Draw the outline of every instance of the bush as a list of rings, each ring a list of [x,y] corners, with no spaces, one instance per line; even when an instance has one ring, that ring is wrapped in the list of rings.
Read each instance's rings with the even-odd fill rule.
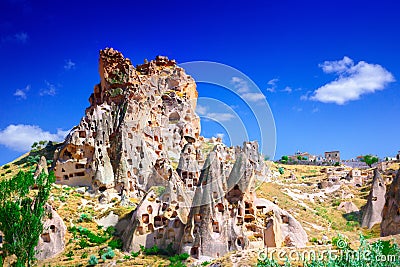
[[[108,247],[106,251],[102,253],[104,254],[101,255],[101,258],[104,260],[102,261],[106,261],[106,259],[112,259],[115,255],[114,250],[113,252],[112,248]]]
[[[68,256],[67,257],[67,260],[72,260],[74,255],[74,253],[72,250],[70,251],[64,255]]]
[[[129,255],[124,255],[123,259],[127,260],[131,259],[131,256]]]
[[[88,261],[88,264],[91,266],[96,265],[98,264],[98,260],[96,256],[95,255],[91,255]]]
[[[80,215],[80,219],[79,217],[78,222],[88,222],[92,221],[92,216],[85,213],[83,213]]]
[[[133,258],[136,258],[138,255],[139,257],[140,251],[135,252],[133,251],[132,250],[131,255]]]
[[[180,254],[170,257],[169,259],[171,263],[174,263],[179,261],[183,261],[189,258],[189,254],[185,253],[181,254]]]
[[[3,166],[3,168],[4,170],[10,168],[10,165],[7,164]]]
[[[108,244],[108,246],[112,248],[113,249],[122,249],[123,244],[121,239],[115,239],[111,240]]]
[[[86,251],[82,253],[81,258],[82,259],[84,259],[88,257],[88,253]]]
[[[10,169],[5,172],[7,174],[8,174],[12,172]]]

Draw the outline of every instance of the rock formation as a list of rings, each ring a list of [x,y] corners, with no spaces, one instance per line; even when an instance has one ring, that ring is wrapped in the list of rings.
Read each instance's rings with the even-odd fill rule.
[[[386,185],[381,175],[376,168],[374,171],[374,177],[373,177],[371,190],[367,200],[367,204],[363,207],[363,214],[361,224],[362,227],[366,227],[371,228],[376,224],[381,223],[382,219],[382,211],[385,204]]]
[[[65,244],[64,238],[67,228],[62,219],[54,209],[50,205],[46,205],[46,217],[43,224],[43,228],[44,230],[39,239],[38,245],[36,247],[37,255],[36,253],[36,258],[40,260],[50,258],[55,256],[64,250]]]
[[[141,199],[122,235],[125,251],[138,250],[140,246],[166,248],[170,246],[177,251],[190,253],[194,257],[218,257],[229,251],[281,245],[303,247],[307,241],[307,235],[299,223],[288,213],[269,201],[257,198],[255,192],[255,181],[264,179],[267,174],[267,169],[256,142],[245,142],[242,147],[226,147],[217,139],[211,153],[203,155],[205,140],[200,135],[200,121],[195,112],[197,94],[195,81],[176,65],[175,61],[159,56],[155,60],[135,67],[120,53],[110,48],[100,51],[100,83],[96,85],[84,118],[71,132],[55,154],[54,165],[57,183],[79,186],[90,186],[96,193],[100,193],[99,201],[107,202],[109,195],[119,193],[122,202],[130,197]]]
[[[94,87],[94,93],[89,97],[90,105],[86,110],[86,115],[67,137],[63,145],[55,153],[55,174],[58,183],[76,186],[91,186],[100,192],[114,187],[119,193],[135,197],[139,197],[154,184],[166,182],[169,178],[172,172],[169,159],[178,158],[180,151],[185,143],[184,136],[199,138],[200,126],[199,118],[194,111],[196,106],[197,94],[195,82],[172,60],[159,56],[154,60],[134,68],[129,59],[123,57],[121,53],[111,48],[100,51],[99,68],[101,82]]]
[[[381,236],[386,236],[391,235],[400,234],[400,171],[398,169],[397,174],[390,187],[386,195],[386,199],[382,214],[381,231]]]
[[[341,210],[346,213],[356,212],[360,211],[359,210],[355,204],[353,202],[349,201],[344,201],[346,202],[341,202],[338,207],[338,208],[336,209]]]

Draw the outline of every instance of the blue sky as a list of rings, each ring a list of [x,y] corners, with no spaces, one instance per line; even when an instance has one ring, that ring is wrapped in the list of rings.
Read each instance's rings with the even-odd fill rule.
[[[254,81],[269,104],[276,123],[276,158],[300,150],[318,154],[335,149],[341,150],[344,159],[371,152],[380,156],[395,155],[400,148],[398,118],[400,114],[399,92],[400,66],[400,17],[398,13],[400,6],[396,1],[205,1],[198,2],[180,1],[95,1],[46,1],[2,0],[0,4],[0,65],[2,104],[0,108],[0,164],[10,161],[22,153],[34,138],[61,139],[65,132],[78,123],[88,105],[88,98],[99,78],[97,70],[98,50],[110,46],[121,51],[136,65],[159,54],[176,59],[178,63],[200,60],[218,62],[234,67]],[[199,84],[199,97],[207,97],[220,100],[238,112],[243,121],[247,121],[244,106],[218,87]],[[224,133],[221,124],[205,120],[202,124],[206,136]],[[221,116],[224,110],[213,110],[216,106],[210,105],[203,114],[216,114],[226,122],[230,116]],[[251,138],[253,126],[248,126]],[[250,105],[257,105],[255,98]]]

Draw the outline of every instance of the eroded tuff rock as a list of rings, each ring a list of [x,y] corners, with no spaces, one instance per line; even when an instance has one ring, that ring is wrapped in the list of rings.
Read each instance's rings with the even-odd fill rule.
[[[377,223],[381,223],[382,219],[382,211],[385,204],[386,185],[381,175],[376,168],[374,171],[374,177],[373,177],[371,190],[367,200],[367,203],[363,209],[363,214],[361,224],[362,227],[366,227],[371,228]]]
[[[200,169],[196,160],[196,155],[189,142],[182,150],[180,164],[177,171],[178,175],[173,174],[164,194],[158,195],[153,190],[148,193],[133,215],[130,224],[123,235],[124,249],[129,251],[139,249],[140,244],[149,247],[156,245],[165,249],[170,243],[177,251],[189,253],[192,257],[199,258],[204,256],[216,258],[230,251],[254,248],[289,246],[304,247],[308,239],[306,233],[298,221],[290,214],[268,200],[257,198],[255,194],[255,180],[261,175],[264,163],[258,152],[257,142],[245,142],[243,147],[229,148],[221,144],[217,144],[207,157]]]
[[[61,217],[58,214],[50,205],[46,204],[46,219],[44,220],[43,227],[44,230],[39,239],[38,245],[36,247],[36,258],[40,260],[51,258],[55,256],[64,250],[65,244],[64,238],[67,228]]]
[[[58,183],[76,186],[91,186],[97,190],[103,191],[110,188],[114,188],[120,193],[134,197],[143,196],[142,192],[148,190],[155,180],[160,183],[168,180],[172,172],[169,158],[177,158],[181,149],[185,143],[184,136],[195,138],[199,137],[200,127],[199,117],[194,112],[196,106],[197,94],[195,82],[190,76],[186,75],[183,69],[178,67],[173,60],[159,56],[154,60],[134,68],[132,63],[119,52],[111,48],[100,51],[99,68],[101,82],[94,87],[94,93],[89,97],[90,105],[86,110],[86,115],[68,136],[63,146],[55,152],[55,173]]]
[[[270,246],[306,246],[307,235],[299,223],[288,213],[269,201],[257,198],[255,192],[255,181],[266,179],[267,169],[256,142],[245,142],[242,147],[227,147],[217,140],[211,153],[203,155],[204,138],[200,136],[200,121],[195,112],[197,94],[195,81],[172,61],[160,56],[154,60],[135,67],[120,53],[111,48],[100,51],[100,84],[96,85],[84,118],[71,132],[55,155],[55,172],[58,183],[79,186],[90,186],[99,194],[99,201],[107,202],[110,195],[120,194],[122,204],[130,197],[142,199],[128,224],[117,228],[121,230],[125,251],[138,250],[140,246],[166,248],[170,245],[179,252],[187,252],[194,257],[218,257],[229,251]]]
[[[381,236],[395,235],[400,233],[400,171],[398,169],[397,174],[390,187],[386,195],[386,199],[382,214],[381,231]]]

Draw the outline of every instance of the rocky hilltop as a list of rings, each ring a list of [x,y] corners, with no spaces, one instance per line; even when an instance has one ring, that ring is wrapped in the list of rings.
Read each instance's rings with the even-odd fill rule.
[[[188,253],[196,259],[203,256],[218,257],[230,251],[254,248],[289,246],[304,247],[308,239],[306,233],[295,218],[268,200],[257,198],[255,191],[255,182],[265,178],[267,169],[256,142],[244,142],[242,147],[227,147],[218,141],[210,152],[203,153],[204,138],[200,136],[200,119],[195,113],[197,94],[195,81],[172,60],[158,55],[155,60],[134,67],[130,60],[114,49],[108,48],[100,51],[99,70],[101,81],[95,87],[89,99],[90,104],[78,126],[74,127],[62,145],[56,151],[53,165],[58,183],[73,186],[87,186],[98,195],[99,202],[106,203],[116,198],[124,205],[131,205],[130,199],[135,198],[140,202],[126,227],[121,231],[125,251],[137,250],[140,245],[151,247],[155,245],[165,248],[172,245],[175,250]]]

